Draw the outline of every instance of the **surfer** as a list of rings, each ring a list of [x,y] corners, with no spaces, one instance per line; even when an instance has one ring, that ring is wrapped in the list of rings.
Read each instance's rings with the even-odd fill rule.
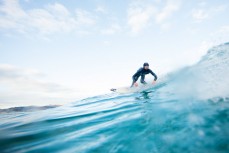
[[[133,81],[131,87],[135,86],[133,85],[138,86],[138,84],[136,83],[139,77],[141,76],[140,82],[143,84],[148,84],[143,80],[145,79],[145,75],[151,73],[154,77],[153,85],[154,84],[155,84],[156,79],[157,81],[157,76],[150,68],[149,70],[149,65],[148,63],[144,63],[143,65],[144,66],[140,68],[132,77]]]

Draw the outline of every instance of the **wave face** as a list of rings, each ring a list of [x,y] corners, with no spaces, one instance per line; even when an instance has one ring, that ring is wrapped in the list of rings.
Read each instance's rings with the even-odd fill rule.
[[[34,112],[10,112],[0,114],[0,148],[1,152],[32,152],[95,153],[197,153],[223,153],[229,152],[229,80],[229,42],[222,45],[212,48],[208,52],[198,63],[167,75],[154,87],[146,91],[140,93],[124,94],[111,94],[87,98],[68,105]]]

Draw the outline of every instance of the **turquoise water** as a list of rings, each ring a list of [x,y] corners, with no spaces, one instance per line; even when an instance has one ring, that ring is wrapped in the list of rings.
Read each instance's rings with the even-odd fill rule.
[[[37,111],[23,112],[9,112],[0,114],[0,152],[33,152],[94,153],[198,153],[224,153],[229,152],[229,80],[229,43],[227,43],[210,49],[206,55],[199,62],[194,65],[169,74],[161,78],[156,86],[146,91],[140,93],[122,94],[118,94],[114,93],[87,98],[67,105],[49,109]]]

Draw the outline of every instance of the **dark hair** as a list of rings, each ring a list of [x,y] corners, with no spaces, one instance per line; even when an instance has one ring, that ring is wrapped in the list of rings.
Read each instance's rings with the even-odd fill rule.
[[[146,61],[143,65],[143,68],[145,66],[149,66],[149,65]]]

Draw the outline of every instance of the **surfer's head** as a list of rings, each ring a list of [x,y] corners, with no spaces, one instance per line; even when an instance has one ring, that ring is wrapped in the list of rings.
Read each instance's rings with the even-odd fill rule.
[[[149,69],[149,65],[146,61],[143,65],[144,70],[145,69]]]

